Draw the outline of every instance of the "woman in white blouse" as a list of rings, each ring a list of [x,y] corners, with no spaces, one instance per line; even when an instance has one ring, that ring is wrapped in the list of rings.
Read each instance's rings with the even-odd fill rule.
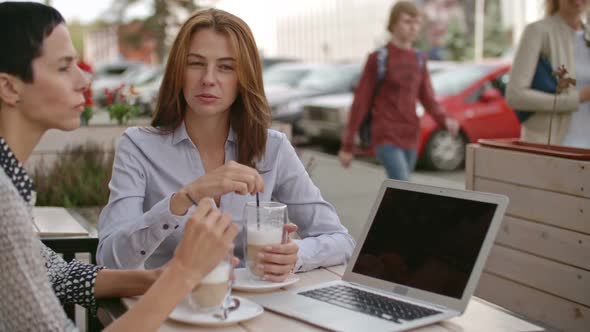
[[[264,201],[275,199],[287,205],[291,224],[286,226],[289,233],[297,230],[301,238],[265,249],[259,268],[264,271],[264,278],[271,281],[282,281],[292,272],[345,263],[353,251],[354,240],[341,224],[333,206],[323,199],[285,135],[269,128],[270,110],[264,94],[261,63],[252,32],[242,20],[221,10],[211,9],[195,13],[181,28],[171,49],[161,87],[152,127],[128,129],[118,144],[110,187],[111,193],[108,204],[101,213],[99,224],[99,243],[97,258],[100,263],[113,268],[154,268],[164,265],[172,256],[181,236],[187,214],[194,202],[205,196],[214,197],[219,208],[233,216],[235,222],[241,222],[244,205],[255,198],[257,192]],[[243,259],[243,237],[237,237],[235,255]]]
[[[524,140],[539,143],[547,143],[551,113],[554,111],[554,94],[531,89],[531,85],[539,57],[544,55],[550,62],[554,70],[563,64],[568,71],[570,77],[576,78],[577,70],[577,62],[581,60],[575,58],[576,33],[583,30],[582,15],[588,10],[589,0],[546,0],[547,10],[547,17],[539,21],[529,24],[524,31],[513,63],[511,75],[507,90],[507,101],[511,107],[517,110],[534,111],[534,115],[524,122],[522,135]],[[590,84],[585,82],[576,88],[571,88],[567,91],[557,96],[553,118],[551,138],[551,144],[563,144],[567,133],[570,127],[571,114],[579,109],[580,105],[590,101]]]
[[[211,199],[203,198],[194,212],[188,219],[179,245],[170,263],[165,268],[149,271],[110,270],[78,262],[66,263],[50,249],[44,246],[34,232],[31,223],[35,196],[32,182],[22,166],[47,129],[72,130],[80,126],[80,114],[84,108],[84,92],[89,83],[77,65],[74,47],[62,17],[55,9],[38,3],[16,2],[2,2],[0,6],[0,43],[3,47],[0,53],[0,331],[76,331],[75,326],[67,319],[59,301],[92,305],[94,298],[144,295],[139,302],[104,331],[155,331],[184,296],[189,293],[214,266],[227,256],[238,230],[229,215],[223,214],[215,207]]]

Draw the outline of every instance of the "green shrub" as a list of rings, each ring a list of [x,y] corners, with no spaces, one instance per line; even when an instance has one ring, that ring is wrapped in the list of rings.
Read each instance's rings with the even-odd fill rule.
[[[62,206],[67,208],[91,206],[102,206],[106,205],[109,195],[108,182],[110,181],[114,156],[112,152],[106,152],[101,148],[93,144],[87,144],[82,146],[67,148],[52,167],[46,168],[42,162],[35,168],[33,178],[37,194],[37,206]]]
[[[115,103],[117,104],[112,104],[106,107],[109,113],[109,118],[112,120],[116,120],[117,124],[120,125],[127,124],[130,119],[137,117],[141,114],[139,107],[137,106],[125,103]]]

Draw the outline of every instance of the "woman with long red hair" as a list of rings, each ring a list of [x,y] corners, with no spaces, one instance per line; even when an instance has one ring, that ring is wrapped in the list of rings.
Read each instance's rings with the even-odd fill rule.
[[[170,52],[160,91],[157,108],[150,128],[129,128],[119,142],[114,163],[109,203],[101,213],[99,224],[99,245],[97,257],[100,262],[113,268],[154,268],[164,265],[172,256],[182,233],[187,214],[201,197],[212,196],[221,210],[232,215],[236,223],[242,222],[244,205],[249,201],[274,199],[287,204],[291,224],[285,226],[288,233],[298,230],[301,239],[266,248],[259,258],[258,268],[268,281],[284,281],[291,272],[344,263],[352,253],[354,241],[340,222],[333,206],[323,199],[285,135],[270,129],[270,110],[264,94],[261,63],[254,37],[245,22],[230,13],[215,9],[198,11],[182,26]],[[236,256],[244,258],[243,236],[237,239]]]

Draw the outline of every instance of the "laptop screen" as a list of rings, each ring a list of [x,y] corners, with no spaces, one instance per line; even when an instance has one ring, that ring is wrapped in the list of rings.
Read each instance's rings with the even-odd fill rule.
[[[352,271],[356,273],[458,299],[462,296],[496,210],[497,204],[392,188],[387,188],[385,192]]]

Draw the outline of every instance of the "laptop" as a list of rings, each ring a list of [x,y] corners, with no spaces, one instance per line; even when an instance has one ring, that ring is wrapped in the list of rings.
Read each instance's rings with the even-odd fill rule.
[[[269,310],[334,331],[401,331],[438,322],[463,314],[477,284],[509,201],[506,196],[445,188],[391,180],[385,180],[381,187],[364,229],[342,279],[289,291],[253,296],[253,300]]]

